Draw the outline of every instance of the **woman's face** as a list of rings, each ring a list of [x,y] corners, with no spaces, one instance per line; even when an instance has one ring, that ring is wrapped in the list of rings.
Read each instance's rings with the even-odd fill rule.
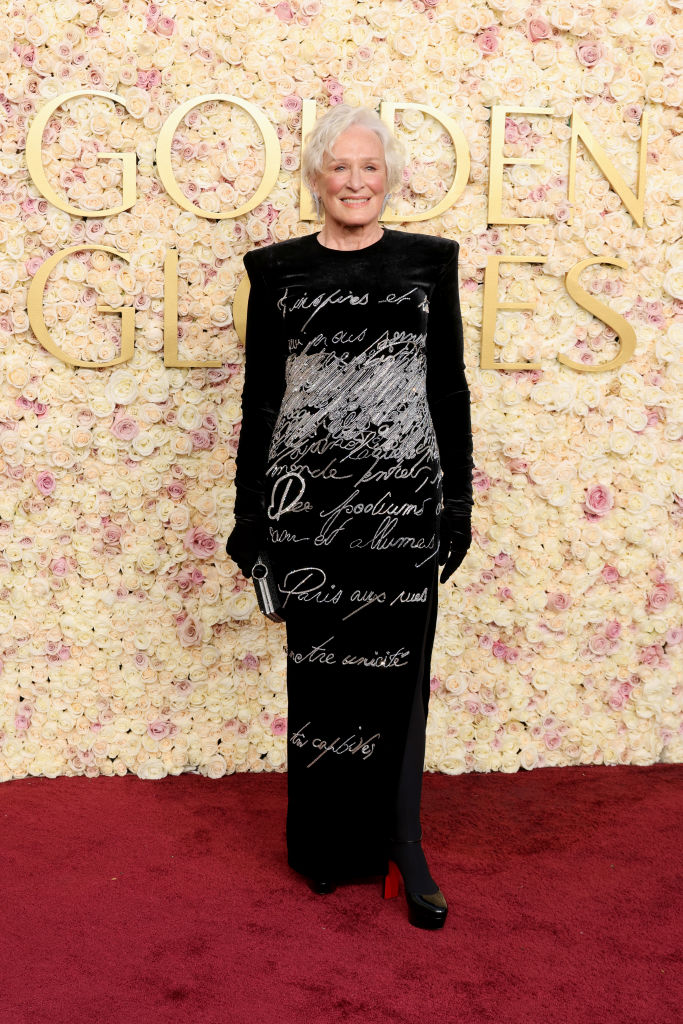
[[[326,152],[321,172],[316,175],[315,186],[325,210],[326,222],[334,221],[340,226],[364,226],[378,220],[387,190],[387,172],[382,142],[376,133],[363,125],[353,125],[338,136],[334,144],[334,155]]]

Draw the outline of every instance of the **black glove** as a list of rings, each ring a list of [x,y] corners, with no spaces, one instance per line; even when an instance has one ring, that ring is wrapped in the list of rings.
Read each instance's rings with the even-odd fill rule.
[[[445,501],[441,514],[440,527],[439,563],[444,566],[440,578],[440,583],[445,583],[459,567],[464,559],[471,543],[471,520],[469,503],[452,499]]]
[[[427,394],[438,445],[442,476],[443,509],[441,513],[439,563],[444,566],[439,582],[445,583],[461,564],[471,543],[471,514],[473,503],[473,443],[471,429],[470,398],[465,369],[463,331],[458,288],[458,244],[450,241],[446,248],[447,259],[432,292],[430,300],[427,339]]]
[[[236,493],[234,509],[235,525],[226,543],[226,551],[239,567],[245,578],[249,579],[259,550],[264,550],[267,536],[266,468],[269,446],[285,387],[286,341],[282,334],[281,317],[275,306],[275,296],[263,277],[263,265],[270,257],[268,250],[252,250],[245,255],[244,262],[250,281],[246,328],[244,381],[242,396],[242,419],[236,461],[235,486]]]
[[[246,579],[251,578],[252,569],[257,557],[259,550],[263,550],[265,546],[265,534],[261,520],[238,519],[228,538],[226,545],[226,552],[238,566]]]

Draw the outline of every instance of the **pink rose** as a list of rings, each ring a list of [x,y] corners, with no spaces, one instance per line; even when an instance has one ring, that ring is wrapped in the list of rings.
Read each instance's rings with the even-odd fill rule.
[[[483,634],[485,635],[480,636],[478,642],[479,647],[490,650],[492,647],[492,640],[489,635]]]
[[[663,583],[658,585],[648,594],[647,601],[647,607],[649,611],[658,611],[666,607],[672,599],[675,593],[673,585],[669,583]]]
[[[623,109],[623,118],[634,123],[638,123],[640,121],[642,114],[642,105],[637,103],[632,103],[627,105]]]
[[[639,656],[639,662],[645,664],[657,667],[660,663],[664,654],[663,649],[660,645],[654,644],[641,649]]]
[[[651,41],[651,49],[656,60],[663,61],[670,56],[674,49],[674,42],[672,38],[668,36],[660,36]]]
[[[476,41],[481,51],[485,54],[489,54],[493,53],[497,50],[499,43],[499,39],[496,31],[492,28],[488,28],[476,36]]]
[[[177,624],[177,634],[179,641],[182,646],[187,647],[200,644],[202,640],[201,631],[197,623],[191,616],[187,616],[183,621]]]
[[[121,526],[116,523],[110,522],[105,525],[103,532],[103,538],[106,545],[115,545],[119,543],[123,532]]]
[[[190,436],[194,450],[207,450],[212,448],[213,444],[213,435],[203,428],[190,431]]]
[[[282,735],[286,733],[287,729],[287,719],[279,716],[274,718],[273,719],[271,725],[271,732],[275,735]]]
[[[480,470],[475,469],[472,475],[473,485],[475,489],[482,491],[486,490],[490,487],[491,483],[490,479],[487,474]]]
[[[667,645],[671,646],[679,644],[683,642],[683,627],[670,627],[665,634],[665,640]]]
[[[528,24],[528,28],[529,38],[533,41],[543,40],[549,38],[551,34],[551,25],[544,16],[540,15],[531,18]]]
[[[513,564],[513,560],[511,556],[505,552],[500,551],[495,557],[494,560],[495,565],[501,567],[510,568]]]
[[[583,66],[591,69],[597,65],[604,55],[603,47],[599,42],[591,41],[583,41],[578,43],[575,48],[575,52],[578,60]]]
[[[605,633],[606,637],[612,640],[616,639],[621,635],[622,629],[621,624],[616,620],[610,620],[605,627]]]
[[[601,574],[604,581],[610,584],[616,582],[620,579],[619,573],[615,566],[605,565],[602,570]]]
[[[495,658],[504,658],[508,649],[504,643],[500,641],[494,641],[492,648],[492,652]]]
[[[203,527],[199,526],[191,529],[186,533],[183,542],[184,547],[197,557],[202,558],[211,558],[215,553],[217,546],[215,538],[208,534]]]
[[[516,122],[509,118],[506,118],[505,123],[505,143],[517,143],[521,138],[519,128]]]
[[[131,440],[139,434],[140,430],[139,426],[133,417],[125,413],[118,416],[112,424],[111,431],[118,439],[127,441]]]
[[[191,576],[185,572],[181,572],[174,581],[179,591],[183,594],[189,593],[193,586]]]
[[[254,670],[259,668],[260,661],[255,655],[251,653],[247,653],[242,660],[241,665],[243,669],[250,670]]]
[[[68,571],[68,563],[66,558],[63,556],[50,562],[50,569],[53,574],[58,577],[64,577]]]
[[[171,734],[171,724],[167,721],[159,719],[149,723],[147,729],[148,735],[155,739],[163,739]]]
[[[585,504],[585,510],[596,516],[603,516],[613,508],[614,503],[611,493],[607,487],[598,483],[589,488],[586,495]]]
[[[563,611],[570,607],[572,603],[572,599],[570,595],[563,592],[555,592],[548,595],[547,603],[547,607],[553,610],[559,611]]]
[[[285,22],[290,22],[294,17],[294,11],[288,2],[281,2],[274,7],[274,12],[279,19]]]
[[[505,600],[512,599],[513,595],[512,590],[508,587],[501,587],[498,591],[498,596],[501,601]]]
[[[441,682],[438,676],[432,676],[430,679],[430,691],[432,692],[436,691],[440,688]]]
[[[42,264],[43,261],[41,257],[37,256],[33,256],[26,260],[24,265],[27,274],[31,277],[35,275]]]
[[[46,470],[39,473],[36,479],[36,484],[40,492],[46,496],[52,493],[56,485],[56,480],[54,475],[51,471]]]
[[[295,94],[291,94],[283,98],[282,105],[286,111],[291,113],[298,112],[302,107],[302,99]]]
[[[166,486],[167,493],[170,498],[175,501],[182,499],[185,494],[185,485],[179,481],[175,481]]]
[[[607,638],[603,634],[598,634],[590,638],[588,645],[591,651],[598,656],[602,656],[608,653],[611,645]]]
[[[166,16],[160,16],[155,27],[156,32],[160,35],[168,38],[173,35],[175,28],[175,22],[173,18]]]

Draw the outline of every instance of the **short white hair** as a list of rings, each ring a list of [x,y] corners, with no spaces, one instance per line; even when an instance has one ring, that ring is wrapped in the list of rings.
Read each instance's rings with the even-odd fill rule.
[[[379,137],[382,144],[387,171],[387,192],[393,192],[401,182],[403,170],[407,161],[406,153],[403,145],[395,136],[375,111],[368,107],[345,104],[337,104],[316,120],[314,127],[306,137],[302,161],[302,177],[307,187],[314,193],[313,181],[316,175],[322,171],[325,155],[333,152],[333,146],[339,136],[353,125],[361,125],[370,129]]]

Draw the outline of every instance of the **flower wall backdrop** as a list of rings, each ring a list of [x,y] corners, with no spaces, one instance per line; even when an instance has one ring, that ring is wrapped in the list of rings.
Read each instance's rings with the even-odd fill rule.
[[[136,773],[146,779],[193,769],[213,777],[235,771],[285,770],[286,761],[285,633],[260,615],[253,592],[224,551],[231,526],[244,352],[232,324],[232,303],[247,249],[318,229],[299,217],[302,100],[314,98],[320,112],[340,100],[378,107],[381,100],[426,104],[453,117],[468,141],[472,164],[466,191],[446,213],[405,227],[458,239],[476,460],[473,545],[456,577],[441,589],[426,767],[452,773],[580,763],[683,761],[682,458],[682,325],[680,74],[680,0],[567,0],[563,3],[465,0],[274,0],[145,2],[141,0],[9,0],[0,21],[0,775]],[[238,219],[212,220],[180,209],[163,189],[153,157],[161,124],[186,99],[220,91],[255,104],[277,130],[282,152],[280,174],[266,201]],[[256,191],[264,165],[262,137],[245,112],[220,101],[199,105],[181,123],[172,142],[173,166],[184,195],[208,212],[237,208]],[[455,161],[449,138],[433,116],[398,109],[395,127],[412,156],[395,209],[399,215],[432,207],[451,185]],[[50,119],[41,145],[46,174],[56,191],[76,207],[97,211],[121,203],[121,161],[96,159],[99,152],[137,154],[137,201],[127,212],[107,217],[70,217],[43,198],[28,173],[24,143],[32,119],[49,99],[80,88],[116,92],[122,105],[98,97],[68,100]],[[122,319],[95,307],[135,306],[135,352],[130,363],[101,369],[74,368],[44,350],[30,329],[26,298],[33,276],[50,255],[80,243],[112,246],[127,259],[82,249],[63,260],[51,275],[42,307],[54,341],[81,359],[108,361],[117,355]],[[566,199],[571,112],[578,111],[634,190],[643,108],[649,111],[645,220],[640,228],[580,144],[574,219]],[[635,327],[637,351],[618,371],[580,373],[558,363],[558,352],[590,367],[613,355],[616,334],[568,297],[563,275],[581,259],[593,255],[624,259],[627,269],[598,264],[583,273],[583,286]],[[546,263],[501,266],[500,301],[536,301],[534,310],[498,312],[496,358],[539,362],[540,370],[480,370],[483,271],[491,254],[546,258]],[[507,165],[502,189],[505,215],[549,218],[543,225],[487,225],[490,111],[493,104],[553,108],[551,115],[507,115],[506,157],[543,157],[544,163]],[[217,368],[169,369],[163,359],[163,261],[170,247],[179,251],[179,349],[184,360],[221,360]]]

